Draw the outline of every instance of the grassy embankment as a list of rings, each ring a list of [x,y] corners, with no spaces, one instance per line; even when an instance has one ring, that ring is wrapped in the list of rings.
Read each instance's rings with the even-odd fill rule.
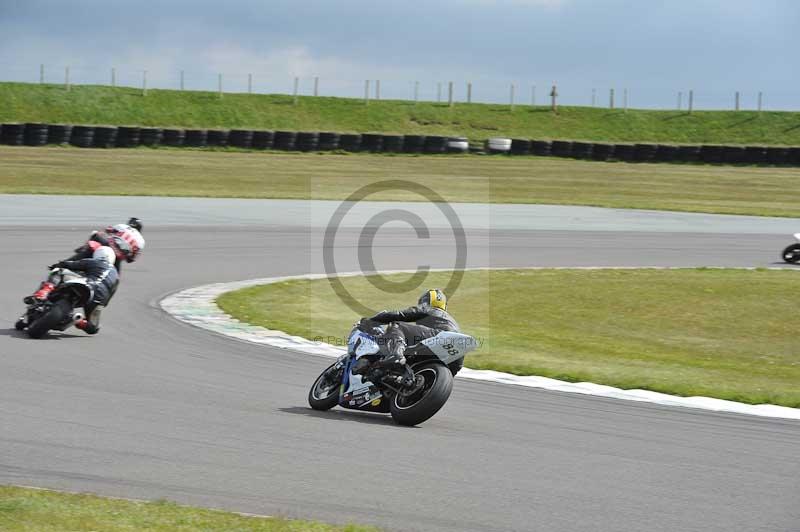
[[[182,506],[165,501],[143,502],[104,498],[92,495],[60,493],[54,491],[4,486],[0,486],[0,530],[7,532],[42,532],[85,531],[123,532],[132,531],[166,532],[183,531],[226,532],[230,531],[253,532],[373,532],[378,529],[351,525],[340,527],[311,522],[271,518],[251,517],[227,512]]]
[[[485,346],[466,358],[467,367],[502,371],[522,375],[539,375],[571,381],[587,381],[625,388],[640,388],[686,396],[700,395],[753,403],[770,403],[800,408],[800,353],[796,340],[798,321],[795,295],[800,289],[800,278],[795,271],[770,271],[683,269],[679,270],[528,270],[467,272],[449,307],[465,332],[485,340]],[[293,281],[242,290],[220,296],[218,304],[240,320],[314,339],[341,338],[359,317],[341,302],[326,280],[314,281]],[[357,300],[383,308],[404,307],[415,301],[418,294],[390,294],[377,290],[362,277],[341,279]],[[425,285],[446,285],[449,274],[431,274]]]
[[[556,158],[522,157],[342,155],[220,152],[181,149],[154,149],[110,150],[51,147],[39,148],[0,146],[0,193],[71,194],[316,199],[341,200],[365,184],[385,179],[406,179],[428,185],[450,202],[539,203],[779,216],[800,216],[800,168],[767,168],[653,164],[600,163]],[[369,197],[373,199],[419,201],[418,196],[395,191]]]
[[[273,129],[352,132],[370,132],[466,136],[475,142],[494,136],[530,138],[641,142],[800,145],[800,112],[697,111],[690,115],[679,111],[628,110],[581,107],[561,107],[557,116],[546,107],[516,106],[512,112],[507,105],[483,104],[457,104],[451,108],[441,103],[382,100],[365,105],[360,99],[321,97],[300,97],[297,105],[293,105],[291,96],[269,95],[226,94],[221,98],[214,92],[150,90],[145,98],[138,89],[97,86],[74,86],[67,92],[63,86],[2,82],[0,86],[0,122],[31,122],[223,128]]]

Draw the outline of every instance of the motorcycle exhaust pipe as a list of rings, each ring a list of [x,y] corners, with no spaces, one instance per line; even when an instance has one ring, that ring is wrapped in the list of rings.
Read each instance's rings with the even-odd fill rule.
[[[77,324],[80,321],[84,319],[84,315],[80,312],[74,312],[72,317],[73,321],[73,323]]]

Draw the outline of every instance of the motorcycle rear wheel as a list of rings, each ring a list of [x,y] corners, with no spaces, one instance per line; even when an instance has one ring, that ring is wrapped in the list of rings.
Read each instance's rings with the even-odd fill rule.
[[[29,337],[34,339],[38,339],[44,336],[48,331],[61,323],[65,317],[72,311],[72,307],[68,301],[62,299],[56,302],[50,310],[30,324],[27,330]]]
[[[782,258],[786,263],[794,264],[800,262],[800,244],[792,244],[784,249],[782,253]]]
[[[394,420],[400,425],[413,426],[421,423],[429,419],[443,407],[452,392],[453,376],[450,369],[440,363],[434,362],[429,362],[417,366],[413,368],[415,375],[420,375],[425,379],[421,390],[409,396],[397,394],[393,397],[390,406],[390,412]]]
[[[327,375],[336,364],[333,364],[320,374],[320,376],[316,379],[309,392],[308,398],[308,402],[312,409],[323,411],[329,410],[338,405],[339,399],[339,384],[331,382]]]

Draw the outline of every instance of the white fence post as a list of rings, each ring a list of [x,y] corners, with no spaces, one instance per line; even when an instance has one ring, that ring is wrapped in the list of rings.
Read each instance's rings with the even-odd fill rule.
[[[448,104],[451,108],[452,107],[454,103],[453,98],[453,82],[451,81],[449,82],[448,83]]]
[[[221,73],[219,73],[218,76],[218,97],[221,98],[223,97],[223,77]]]
[[[693,110],[693,90],[689,90],[688,110],[688,114],[692,114]]]
[[[624,112],[627,113],[628,107],[628,90],[626,87],[623,92],[623,94]]]
[[[550,96],[551,96],[551,108],[554,113],[558,112],[557,111],[557,99],[558,95],[557,88],[556,84],[553,84]]]
[[[740,109],[740,93],[741,92],[737,91],[735,93],[735,111],[739,111]]]
[[[293,94],[293,105],[297,105],[298,101],[299,79],[299,77],[294,77]]]
[[[515,88],[515,84],[512,83],[510,86],[510,110],[514,111],[513,110],[514,106]]]
[[[116,70],[113,66],[111,69],[111,85],[112,87],[116,87]]]
[[[677,107],[677,108],[679,112],[682,108],[682,102],[683,92],[681,91],[678,92]]]
[[[319,93],[318,91],[319,85],[319,77],[315,77],[314,80],[314,96],[317,97],[318,97]]]
[[[591,106],[594,107],[596,106],[596,90],[597,89],[593,88],[592,89]]]
[[[44,84],[44,64],[40,64],[40,84]]]
[[[758,112],[761,113],[762,111],[763,93],[760,91],[759,90],[758,97]]]
[[[66,65],[65,70],[65,87],[67,91],[71,91],[70,78],[70,67]]]
[[[366,106],[369,102],[370,80],[365,80],[364,101]]]
[[[437,103],[439,103],[441,102],[441,98],[442,88],[441,82],[437,82]]]
[[[142,95],[145,96],[147,95],[147,70],[143,70],[142,90]]]
[[[418,101],[419,83],[419,82],[420,81],[415,81],[414,84],[414,99],[415,105]]]
[[[467,84],[467,102],[468,104],[472,102],[472,84],[473,83],[469,82]]]
[[[611,87],[609,95],[609,108],[614,110],[615,106],[615,89]]]
[[[180,90],[183,91],[184,89],[184,70],[180,70]]]
[[[375,98],[376,100],[380,100],[380,80],[375,80]]]
[[[536,106],[536,85],[532,85],[531,90],[531,106],[534,107]]]
[[[248,94],[252,94],[252,73],[249,73],[248,76]]]

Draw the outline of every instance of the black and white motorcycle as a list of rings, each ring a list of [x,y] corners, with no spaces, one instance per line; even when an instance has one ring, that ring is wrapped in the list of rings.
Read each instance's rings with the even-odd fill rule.
[[[786,262],[791,264],[800,263],[800,233],[796,233],[792,236],[799,242],[790,245],[785,248],[782,253],[782,259]]]
[[[75,310],[86,306],[92,299],[94,295],[93,290],[84,276],[65,268],[53,268],[48,279],[55,287],[44,301],[35,301],[28,306],[25,313],[15,322],[15,328],[21,331],[25,329],[30,337],[37,339],[43,337],[50,330],[64,331],[78,321],[83,320],[83,315]]]
[[[463,365],[464,356],[477,347],[477,341],[469,335],[452,332],[444,332],[405,349],[406,364],[394,370],[375,369],[373,364],[379,357],[378,335],[384,330],[357,324],[352,330],[348,339],[348,351],[318,377],[311,388],[308,397],[309,406],[317,410],[328,410],[337,405],[349,409],[387,413],[399,424],[413,426],[428,420],[442,408],[451,394],[454,376]]]

